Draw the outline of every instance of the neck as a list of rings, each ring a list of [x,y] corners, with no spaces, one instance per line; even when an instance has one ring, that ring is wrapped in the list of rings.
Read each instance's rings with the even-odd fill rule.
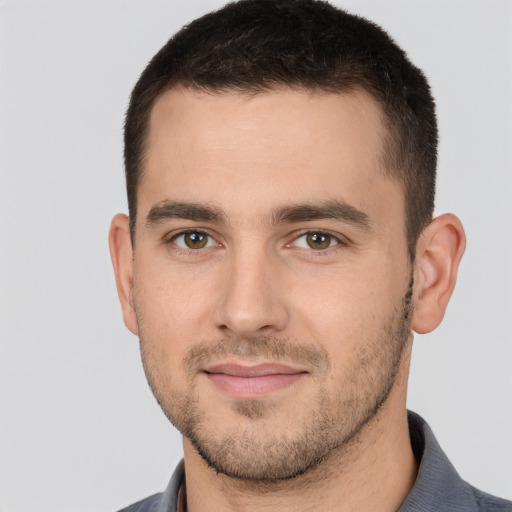
[[[410,352],[405,351],[394,387],[388,399],[371,421],[348,443],[335,451],[319,465],[302,476],[289,480],[269,483],[237,480],[215,472],[201,458],[188,440],[184,439],[185,470],[187,485],[187,512],[261,512],[273,510],[303,512],[315,510],[327,510],[369,512],[375,511],[394,512],[399,509],[413,485],[417,472],[417,466],[410,443],[405,402]]]

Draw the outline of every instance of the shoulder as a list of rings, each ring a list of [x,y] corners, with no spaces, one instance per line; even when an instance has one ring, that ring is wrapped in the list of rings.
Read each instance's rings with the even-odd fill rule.
[[[184,463],[182,459],[178,464],[165,491],[166,492],[155,494],[118,511],[119,512],[176,512],[179,494],[179,490],[184,480]]]
[[[417,477],[412,489],[401,507],[399,512],[437,512],[441,511],[460,512],[512,512],[512,502],[489,495],[472,486],[461,478],[439,445],[431,429],[421,417],[409,411],[409,423],[411,443],[415,455],[419,465]]]
[[[118,511],[119,512],[157,512],[159,506],[163,495],[162,493],[158,493],[142,500]]]
[[[478,506],[478,510],[482,512],[512,512],[512,501],[510,501],[493,496],[472,487],[472,491],[476,502]]]

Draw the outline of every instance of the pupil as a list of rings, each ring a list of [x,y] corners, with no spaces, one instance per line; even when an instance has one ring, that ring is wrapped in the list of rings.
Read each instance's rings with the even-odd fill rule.
[[[329,235],[318,233],[312,233],[307,236],[307,242],[310,247],[314,249],[327,249],[330,245],[331,239]]]

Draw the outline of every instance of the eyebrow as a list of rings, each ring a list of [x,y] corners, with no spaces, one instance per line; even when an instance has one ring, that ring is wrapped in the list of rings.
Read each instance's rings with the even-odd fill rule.
[[[270,217],[270,225],[274,226],[325,219],[331,219],[353,225],[367,232],[371,229],[371,221],[367,214],[342,200],[332,200],[320,203],[305,203],[293,205],[286,205],[273,210]],[[218,224],[226,224],[226,217],[222,210],[216,207],[199,203],[165,200],[152,207],[146,218],[147,227],[153,227],[168,220],[177,219],[184,219],[199,222],[206,222]]]
[[[146,218],[146,226],[151,227],[172,219],[183,219],[200,222],[209,222],[219,224],[225,223],[225,217],[221,210],[217,208],[202,204],[176,201],[170,200],[165,200],[152,207]]]
[[[276,225],[325,219],[331,219],[353,225],[365,231],[370,231],[371,227],[371,223],[370,218],[367,214],[342,200],[332,200],[318,204],[311,204],[307,203],[295,205],[285,206],[274,211],[272,218],[272,224]]]

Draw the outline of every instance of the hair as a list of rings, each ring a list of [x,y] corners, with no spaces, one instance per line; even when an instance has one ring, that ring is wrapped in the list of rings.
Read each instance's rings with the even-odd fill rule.
[[[171,88],[181,86],[210,93],[236,92],[256,94],[284,88],[290,88],[314,92],[345,93],[360,89],[367,91],[381,107],[385,126],[384,173],[402,183],[405,198],[406,234],[410,256],[414,258],[416,242],[423,229],[432,219],[434,204],[438,136],[434,101],[426,78],[384,30],[370,21],[318,0],[240,0],[195,20],[178,31],[151,60],[141,75],[132,92],[125,122],[124,143],[125,170],[132,241],[134,241],[137,210],[137,190],[143,176],[150,114],[157,97]]]

